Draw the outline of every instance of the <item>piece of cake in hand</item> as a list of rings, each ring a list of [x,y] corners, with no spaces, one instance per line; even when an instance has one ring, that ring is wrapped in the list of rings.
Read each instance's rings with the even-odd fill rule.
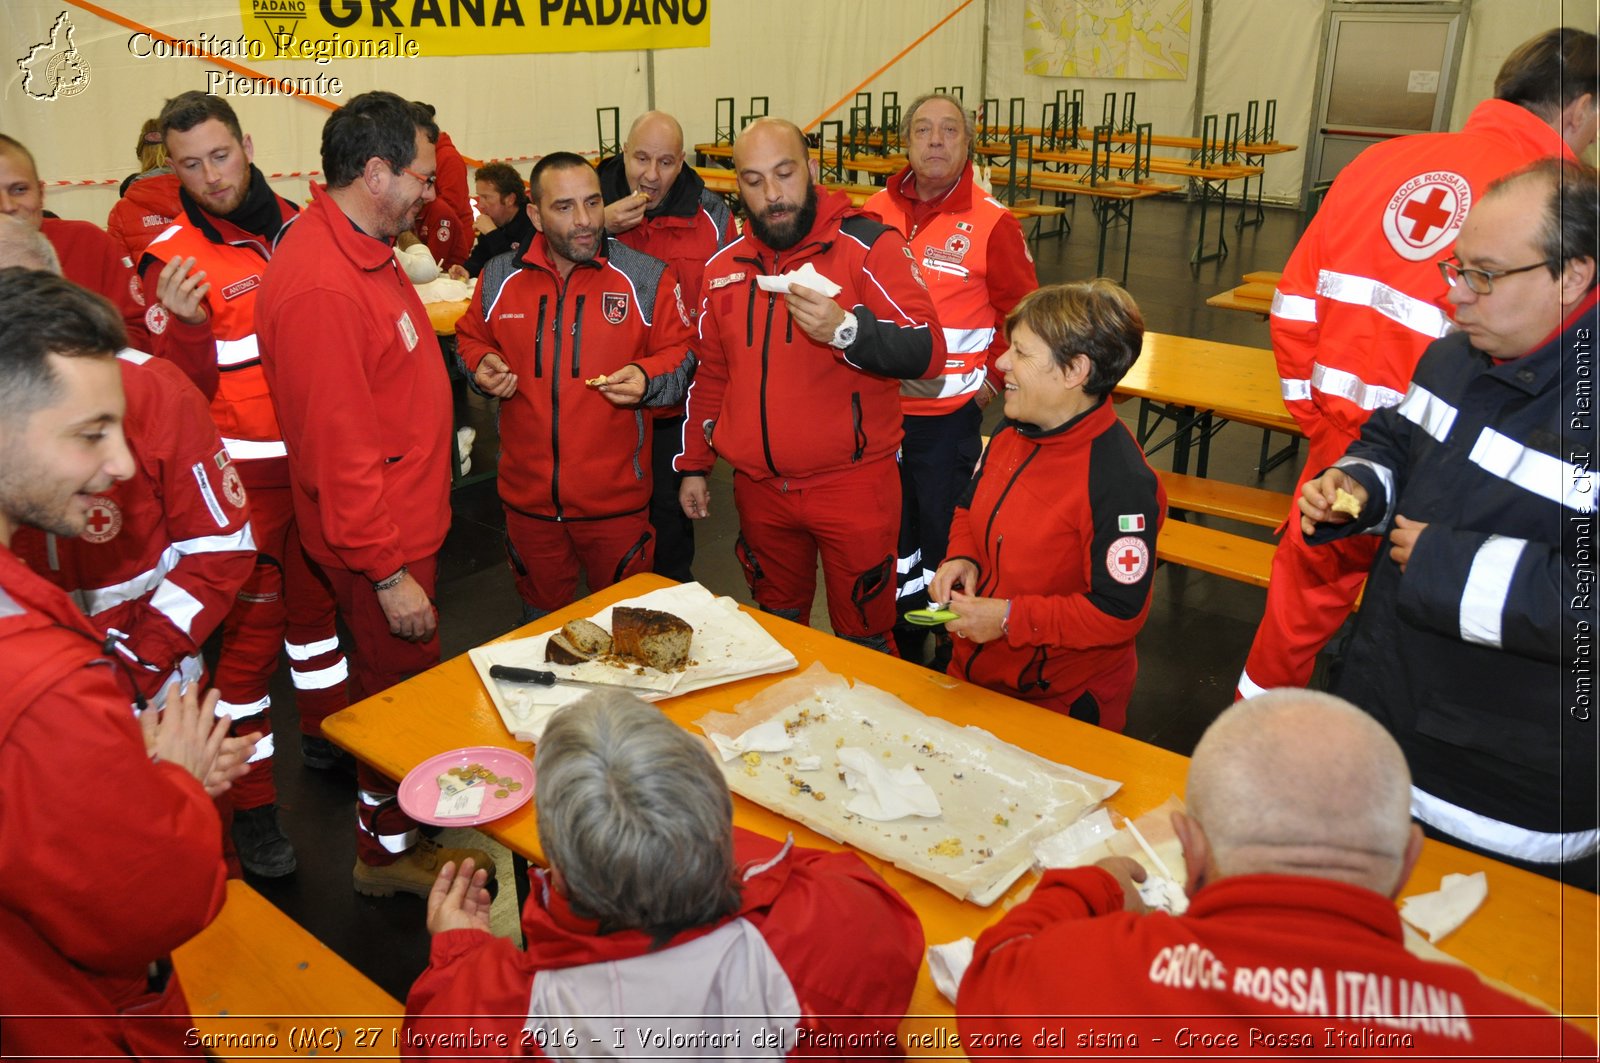
[[[687,667],[693,632],[693,627],[677,616],[663,611],[618,606],[612,610],[611,654],[642,663],[663,672],[678,671]]]

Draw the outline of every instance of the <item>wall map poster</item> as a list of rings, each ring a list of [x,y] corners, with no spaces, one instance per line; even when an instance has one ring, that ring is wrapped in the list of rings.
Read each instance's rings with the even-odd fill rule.
[[[1192,0],[1026,0],[1024,18],[1023,51],[1026,74],[1074,78],[1187,79],[1189,63]]]

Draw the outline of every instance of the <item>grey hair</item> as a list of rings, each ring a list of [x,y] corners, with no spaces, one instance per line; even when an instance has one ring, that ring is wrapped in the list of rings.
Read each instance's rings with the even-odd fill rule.
[[[966,108],[962,101],[950,93],[924,93],[915,99],[903,111],[899,130],[902,144],[910,139],[911,128],[917,112],[924,104],[934,100],[942,100],[952,104],[962,116],[964,133],[967,144],[967,151],[969,158],[976,140],[976,128],[973,113]]]
[[[0,268],[17,267],[60,275],[62,272],[58,255],[48,238],[43,233],[16,216],[0,214]]]
[[[1378,721],[1351,703],[1321,692],[1279,688],[1226,709],[1203,735],[1191,759],[1186,799],[1192,816],[1203,826],[1219,871],[1225,875],[1265,872],[1308,874],[1350,881],[1384,893],[1395,887],[1410,837],[1410,774],[1400,747]]]
[[[719,768],[703,743],[638,698],[621,690],[597,690],[554,715],[537,746],[535,760],[538,829],[550,863],[561,875],[570,904],[578,915],[598,921],[602,933],[631,929],[647,931],[662,942],[681,930],[713,922],[736,910],[740,899],[734,869],[731,797]]]

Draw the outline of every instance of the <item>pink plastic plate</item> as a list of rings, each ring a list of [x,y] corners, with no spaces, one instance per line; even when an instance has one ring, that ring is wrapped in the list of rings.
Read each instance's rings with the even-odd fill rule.
[[[404,812],[421,823],[440,826],[474,826],[493,821],[517,809],[530,800],[534,789],[534,770],[528,758],[517,752],[497,747],[479,746],[459,749],[437,755],[419,764],[406,775],[398,788],[398,800]],[[497,798],[494,791],[504,788],[491,783],[480,784],[488,787],[480,812],[477,816],[439,817],[435,815],[440,795],[438,777],[453,767],[467,767],[474,764],[481,765],[499,777],[507,777],[521,783],[521,789],[512,790],[506,798]]]

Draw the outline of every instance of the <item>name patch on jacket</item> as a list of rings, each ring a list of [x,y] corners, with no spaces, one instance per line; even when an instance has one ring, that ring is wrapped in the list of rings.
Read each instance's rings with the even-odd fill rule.
[[[252,275],[221,288],[221,293],[225,301],[230,301],[259,287],[261,280],[260,275]]]
[[[624,293],[605,292],[603,296],[602,307],[603,315],[608,322],[615,325],[623,322],[627,315],[629,302],[628,295]]]
[[[744,280],[746,279],[746,274],[743,270],[729,275],[711,280],[708,285],[708,290],[713,291]]]
[[[397,322],[398,329],[407,351],[414,350],[418,342],[418,334],[409,316],[409,311],[403,311]]]

